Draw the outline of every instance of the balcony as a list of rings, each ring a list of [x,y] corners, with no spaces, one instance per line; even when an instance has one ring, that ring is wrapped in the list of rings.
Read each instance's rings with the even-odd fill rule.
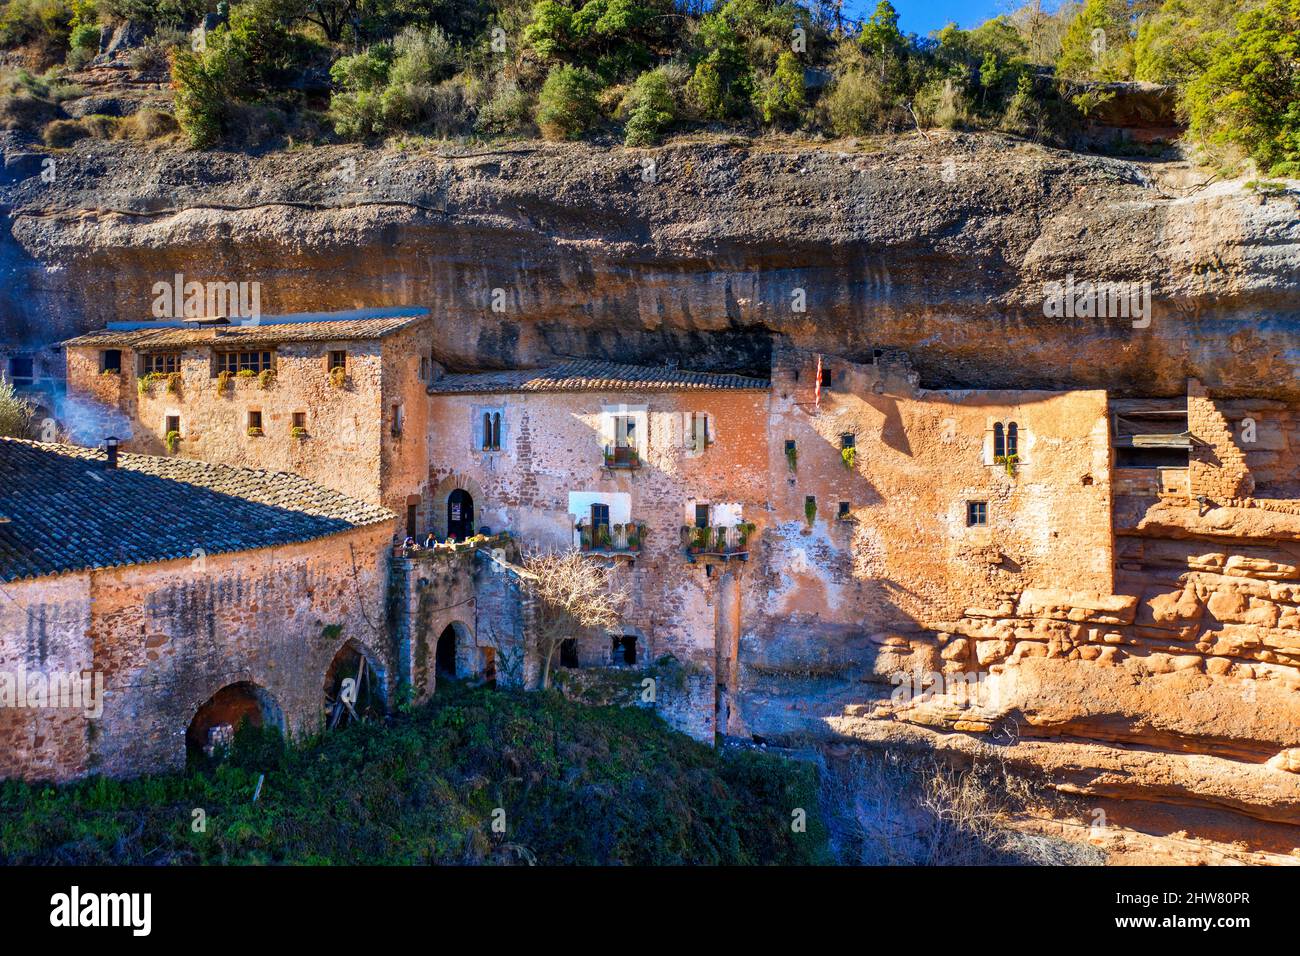
[[[681,530],[682,544],[688,561],[693,563],[700,559],[747,561],[753,536],[757,530],[753,522],[732,526],[703,527],[684,525]]]
[[[615,469],[636,469],[640,467],[641,463],[637,447],[629,445],[605,445],[604,450],[604,464],[606,468]]]
[[[634,521],[624,524],[603,524],[594,525],[584,520],[575,525],[579,535],[579,547],[582,552],[599,556],[626,556],[633,557],[640,553],[648,533],[648,527],[644,522]]]

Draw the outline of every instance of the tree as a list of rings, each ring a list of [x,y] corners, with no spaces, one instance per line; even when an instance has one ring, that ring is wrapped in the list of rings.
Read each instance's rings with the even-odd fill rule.
[[[1067,79],[1122,80],[1132,77],[1132,18],[1127,0],[1087,0],[1078,15],[1070,22],[1062,39],[1062,50],[1056,64],[1056,74]]]
[[[796,120],[805,104],[805,89],[803,68],[789,50],[780,54],[774,74],[762,81],[756,95],[756,102],[764,122],[771,123],[778,120]]]
[[[1235,37],[1220,44],[1205,72],[1187,84],[1183,104],[1189,119],[1191,135],[1212,146],[1238,149],[1255,159],[1262,170],[1271,175],[1300,177],[1300,0],[1269,0],[1237,17]]]
[[[542,688],[549,687],[551,665],[556,651],[564,640],[576,637],[579,631],[589,628],[610,629],[619,623],[621,609],[627,601],[627,594],[614,583],[612,570],[594,561],[576,548],[561,552],[539,552],[524,556],[523,565],[530,577],[529,583],[537,608],[535,622],[538,648],[542,663]]]
[[[1167,0],[1158,9],[1140,22],[1135,47],[1135,78],[1142,81],[1182,84],[1203,73],[1209,67],[1215,52],[1232,34],[1234,21],[1240,9],[1239,0]]]

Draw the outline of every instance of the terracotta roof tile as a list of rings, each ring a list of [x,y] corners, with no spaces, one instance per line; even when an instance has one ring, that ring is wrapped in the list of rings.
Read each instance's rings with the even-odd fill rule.
[[[257,321],[232,319],[229,325],[182,324],[173,320],[155,323],[113,323],[108,328],[84,334],[61,343],[67,347],[95,347],[149,349],[205,345],[222,348],[285,343],[351,341],[381,338],[426,320],[429,316],[427,310],[416,308],[395,308],[263,318]]]
[[[768,380],[726,373],[696,372],[665,367],[623,365],[593,360],[581,360],[541,369],[446,375],[433,383],[428,392],[433,394],[520,392],[603,391],[668,391],[691,390],[766,390],[771,386]]]
[[[72,571],[192,557],[196,550],[208,555],[301,542],[392,519],[391,511],[344,496],[291,473],[253,470],[186,459],[121,453],[117,470],[106,469],[106,453],[101,450],[0,438],[0,481],[8,523],[0,523],[0,582]]]

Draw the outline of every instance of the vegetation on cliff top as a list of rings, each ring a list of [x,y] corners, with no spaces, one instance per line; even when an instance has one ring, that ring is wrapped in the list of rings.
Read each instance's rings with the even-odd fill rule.
[[[1252,157],[1268,175],[1300,175],[1300,0],[1065,0],[1050,11],[1036,1],[969,31],[950,25],[927,38],[904,33],[888,0],[860,21],[846,18],[837,0],[718,0],[711,4],[667,0],[451,0],[417,5],[401,0],[89,0],[0,0],[0,47],[18,50],[30,63],[83,67],[99,48],[100,26],[130,21],[152,36],[133,56],[144,66],[170,61],[176,115],[191,145],[249,145],[266,140],[362,139],[407,134],[470,138],[541,134],[557,140],[617,132],[631,145],[651,145],[671,130],[709,124],[852,135],[919,127],[996,128],[1063,145],[1073,144],[1086,121],[1112,94],[1094,83],[1145,79],[1175,86],[1191,135],[1226,169]],[[54,117],[35,107],[31,73],[7,82],[27,87],[0,99],[0,127]],[[192,43],[189,33],[207,14],[217,25]]]
[[[97,778],[60,787],[9,781],[0,784],[0,863],[113,864],[272,863],[331,864],[517,863],[564,864],[794,864],[826,862],[827,834],[818,809],[817,774],[812,765],[749,752],[715,751],[669,730],[656,716],[642,710],[582,707],[554,693],[472,690],[441,686],[434,702],[401,715],[390,725],[356,725],[296,748],[285,749],[276,734],[241,728],[229,759],[215,767],[125,781]],[[807,810],[806,831],[792,828],[795,809]],[[261,774],[266,775],[257,802],[252,801]],[[202,830],[194,826],[200,809],[206,821]]]

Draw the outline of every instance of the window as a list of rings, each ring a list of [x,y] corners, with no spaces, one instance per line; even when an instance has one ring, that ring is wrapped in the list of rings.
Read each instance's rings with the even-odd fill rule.
[[[271,369],[273,365],[273,352],[268,350],[219,352],[214,353],[214,376],[224,372],[235,374],[242,371],[250,371],[256,373]]]
[[[404,406],[400,404],[392,404],[392,424],[391,433],[393,437],[399,437],[402,435],[404,422]]]
[[[100,352],[100,362],[101,372],[105,372],[120,373],[122,354],[120,349],[107,349]]]
[[[306,430],[306,412],[299,411],[292,413],[292,428]]]
[[[336,368],[343,368],[346,372],[347,362],[347,353],[343,350],[332,350],[328,352],[327,371],[331,371]]]
[[[429,356],[422,356],[420,360],[420,369],[419,376],[422,382],[426,384],[431,384],[430,373],[431,369]]]
[[[820,373],[820,385],[823,387],[829,387],[832,383],[832,376],[830,368],[826,366],[822,366]]]
[[[482,418],[482,450],[501,450],[501,413],[497,411],[484,411]]]
[[[687,448],[697,453],[702,453],[712,441],[709,426],[709,417],[706,413],[694,412],[689,414],[688,423],[688,428],[684,443]]]
[[[1002,459],[1014,456],[1018,457],[1018,425],[1014,421],[1006,424],[999,422],[994,424],[994,459]]]
[[[178,416],[170,415],[166,417],[165,430],[165,434],[169,434],[173,432],[180,433],[180,417]]]
[[[591,520],[593,535],[593,542],[600,540],[608,535],[610,526],[609,505],[595,502],[591,507]],[[599,531],[603,527],[603,532]]]
[[[248,411],[247,426],[250,431],[255,429],[260,431],[262,427],[262,414],[259,409],[258,411]]]
[[[855,448],[855,435],[846,433],[841,435],[841,449],[851,449]]]
[[[162,375],[169,375],[180,371],[180,352],[159,352],[157,353],[146,353],[141,356],[141,371],[143,375],[155,374]]]
[[[983,526],[987,525],[987,502],[983,501],[967,501],[967,525],[972,527],[977,526]]]
[[[9,361],[9,378],[15,384],[31,384],[34,379],[34,362],[32,356],[12,356]]]
[[[615,448],[636,448],[636,419],[629,415],[615,415],[614,419],[615,435]]]
[[[698,528],[708,528],[710,525],[710,505],[706,503],[697,503],[695,506],[695,526]]]
[[[842,520],[850,517],[850,502],[846,501],[840,501],[838,504],[838,517]]]

